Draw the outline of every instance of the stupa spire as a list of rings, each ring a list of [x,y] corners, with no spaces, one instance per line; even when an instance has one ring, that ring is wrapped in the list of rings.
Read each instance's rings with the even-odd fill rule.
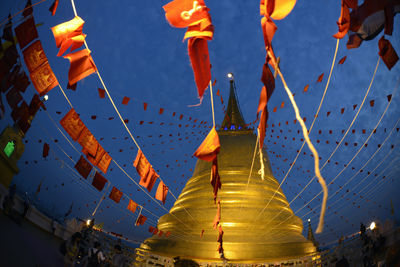
[[[225,113],[225,116],[223,121],[221,125],[221,130],[242,130],[247,129],[245,125],[245,122],[239,107],[235,88],[236,90],[235,84],[233,79],[231,79],[230,82],[230,92],[227,109]]]

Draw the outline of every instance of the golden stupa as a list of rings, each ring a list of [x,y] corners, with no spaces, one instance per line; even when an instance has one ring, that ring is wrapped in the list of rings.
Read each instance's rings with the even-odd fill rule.
[[[220,139],[221,147],[218,157],[218,167],[221,178],[222,187],[217,194],[221,204],[221,219],[220,224],[224,232],[223,239],[224,256],[227,261],[241,263],[258,263],[299,259],[312,255],[317,251],[312,243],[302,236],[303,224],[300,218],[294,215],[281,188],[270,201],[279,184],[273,176],[267,155],[264,151],[265,179],[263,181],[257,171],[261,168],[258,153],[255,159],[249,183],[247,187],[256,140],[256,136],[252,130],[247,129],[238,105],[233,80],[231,80],[227,112],[218,134]],[[198,159],[193,175],[187,183],[171,210],[159,219],[157,228],[165,232],[172,232],[168,238],[155,235],[142,243],[138,251],[173,258],[178,256],[182,258],[190,259],[200,262],[222,262],[221,256],[217,250],[218,246],[217,240],[218,231],[213,228],[213,222],[218,206],[214,203],[210,177],[211,163]],[[269,201],[268,207],[260,214]]]

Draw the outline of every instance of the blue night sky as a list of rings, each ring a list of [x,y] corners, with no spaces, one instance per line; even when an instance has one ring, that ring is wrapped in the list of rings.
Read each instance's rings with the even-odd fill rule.
[[[95,63],[113,99],[131,131],[149,160],[177,198],[190,176],[197,160],[191,156],[207,134],[212,123],[209,91],[207,89],[202,106],[187,107],[198,103],[196,87],[188,55],[186,42],[182,42],[185,30],[171,27],[166,20],[162,6],[169,1],[90,1],[76,0],[77,13],[85,22],[83,29]],[[327,244],[359,230],[360,221],[369,224],[374,218],[383,222],[390,217],[390,199],[394,203],[395,215],[399,221],[400,156],[398,122],[400,115],[398,83],[400,76],[400,62],[390,72],[381,61],[369,93],[362,108],[344,140],[330,160],[322,170],[322,174],[328,183],[336,179],[329,187],[330,196],[324,232],[316,237],[319,242]],[[337,32],[337,20],[340,14],[340,1],[327,0],[321,1],[298,1],[290,16],[276,22],[278,29],[273,40],[275,54],[281,58],[281,70],[309,128],[317,111],[326,85],[337,41],[331,36]],[[223,105],[215,93],[219,89],[226,104],[229,92],[228,71],[234,74],[240,106],[246,123],[254,122],[262,84],[260,79],[265,56],[264,42],[260,25],[259,1],[237,1],[206,1],[215,28],[214,39],[208,42],[212,67],[212,80],[218,80],[213,88],[216,122],[221,124],[223,117]],[[36,199],[38,205],[60,219],[73,202],[72,216],[88,219],[102,194],[92,188],[89,181],[79,179],[71,169],[80,156],[62,136],[44,111],[39,111],[25,139],[25,152],[19,162],[20,173],[13,178],[20,192],[26,192],[34,199],[37,185],[43,180],[42,189]],[[137,183],[140,179],[132,165],[137,149],[107,98],[99,99],[97,88],[102,87],[97,75],[93,74],[79,82],[76,92],[67,89],[69,61],[56,56],[58,50],[50,28],[75,17],[70,1],[61,0],[56,14],[53,18],[48,9],[53,1],[46,1],[34,7],[35,22],[44,24],[38,28],[39,36],[51,67],[75,109],[100,143]],[[346,48],[347,36],[340,41],[336,61],[328,89],[310,136],[321,158],[321,167],[334,150],[353,120],[367,91],[378,60],[378,41],[382,32],[376,39],[362,43],[361,48],[350,50]],[[150,222],[140,227],[133,226],[137,213],[133,215],[126,210],[128,202],[126,197],[117,205],[107,198],[96,213],[96,223],[104,222],[104,229],[122,234],[130,239],[141,241],[150,236],[147,230],[149,225],[156,226],[156,220],[172,207],[175,200],[169,193],[164,210],[145,194],[112,162],[105,178],[158,217],[144,211]],[[280,183],[283,179],[302,144],[300,123],[294,123],[295,113],[278,77],[275,91],[268,105],[270,114],[265,144],[275,177]],[[314,165],[309,149],[305,146],[282,186],[289,203],[313,177]],[[322,198],[318,198],[301,208],[321,190],[318,182],[313,181],[301,195],[291,203],[291,208],[305,223],[309,217],[315,230]],[[46,103],[48,113],[57,123],[69,111],[69,105],[57,87],[48,93],[49,99]],[[26,1],[9,1],[0,2],[0,17],[5,19],[9,12],[13,14],[24,8]],[[400,54],[400,16],[395,16],[393,36],[386,37]],[[367,146],[352,160],[380,119],[388,104],[387,97],[393,95],[391,103]],[[7,114],[0,122],[1,129],[12,123],[10,109],[3,96]],[[48,159],[42,159],[43,142],[49,143],[51,150]],[[23,96],[28,103],[36,89],[31,84]],[[128,105],[121,104],[124,95],[131,98]],[[336,63],[344,56],[348,58],[342,66]],[[320,73],[325,73],[322,83],[316,82]],[[22,16],[17,16],[13,21],[17,25]],[[143,102],[148,103],[148,109],[144,111]],[[159,114],[160,107],[165,109],[164,114]],[[370,100],[375,100],[375,105],[371,108]],[[76,148],[81,149],[77,142],[73,142]],[[302,91],[309,84],[308,92]]]

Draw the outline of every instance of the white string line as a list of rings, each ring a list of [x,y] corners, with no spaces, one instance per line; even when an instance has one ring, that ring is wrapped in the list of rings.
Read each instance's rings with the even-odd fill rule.
[[[333,59],[332,62],[330,72],[328,78],[323,95],[321,99],[320,103],[311,125],[308,131],[308,134],[310,134],[313,128],[315,122],[318,116],[328,88],[335,63],[338,50],[339,42],[340,39],[337,39],[336,46]],[[285,181],[295,164],[303,148],[306,143],[306,140],[304,140],[302,145],[297,154],[295,158],[291,164],[282,181],[270,199],[267,205],[268,206],[275,195],[279,189]],[[321,171],[323,168],[322,166]]]
[[[96,72],[102,85],[108,97],[114,108],[120,119],[120,120],[129,134],[131,138],[139,150],[143,151],[140,147],[127,126],[123,119],[110,94],[106,86],[103,81],[99,71],[98,70],[96,66],[97,71]],[[78,16],[76,10],[74,2],[74,0],[71,0],[72,6],[75,16]],[[169,187],[169,192],[173,197],[176,201],[177,199],[170,188]],[[90,51],[87,44],[86,40],[84,40],[85,47]],[[162,179],[160,175],[159,179],[165,184],[166,184]],[[198,221],[193,218],[193,216],[189,214],[189,216],[197,222]],[[185,211],[185,212],[189,213],[185,207],[183,207]],[[212,90],[211,86],[209,90]],[[167,212],[169,211],[164,208]],[[214,120],[214,124],[215,126],[215,122]]]
[[[214,109],[213,96],[212,85],[211,78],[209,84],[210,88],[210,92],[211,104],[212,112],[213,126],[215,129],[215,120]]]
[[[133,182],[137,185],[138,189],[139,188],[148,196],[157,204],[166,211],[168,212],[168,211],[164,206],[159,203],[134,180],[118,163],[113,159],[112,160],[122,172],[124,172],[127,177]],[[45,111],[51,120],[54,126],[61,132],[63,136],[74,149],[78,154],[80,154],[82,153],[78,150],[76,148],[69,140],[61,130],[55,122],[47,111]],[[190,229],[191,228],[181,221],[186,227]],[[171,215],[173,216],[179,220],[180,221],[175,215]],[[94,168],[97,170],[95,167]]]
[[[76,163],[69,154],[65,152],[65,150],[61,148],[58,144],[54,142],[54,138],[49,134],[47,130],[40,125],[41,128],[46,134],[53,142],[66,156],[66,157],[70,159],[73,164],[75,164]],[[144,206],[138,204],[138,206],[142,207],[144,210],[158,219],[160,216],[154,214],[147,209],[143,207]],[[74,168],[73,168],[70,169],[77,175],[80,180],[81,176]],[[47,111],[45,111],[51,120],[54,122],[54,121]],[[76,151],[77,151],[79,155],[81,153],[70,143],[75,150]],[[130,197],[125,194],[127,197],[127,198],[131,199]],[[57,127],[60,132],[62,133],[62,131]],[[94,166],[95,171],[97,171],[98,173],[98,171]],[[111,184],[111,182],[109,181],[107,182]],[[89,187],[94,190],[91,186]],[[64,134],[64,138],[66,138]],[[65,140],[69,141],[68,139]],[[105,192],[107,191],[106,189]]]
[[[374,196],[368,199],[368,197],[371,195],[369,194],[367,195],[363,195],[365,196],[361,199],[354,200],[353,202],[357,202],[359,205],[362,200],[366,200],[368,204],[368,201],[373,201],[371,200],[377,196]],[[384,179],[381,179],[375,186],[370,189],[374,191],[370,192],[375,194],[374,195],[377,193],[378,187],[382,185],[382,182],[386,180]],[[398,171],[398,167],[397,169],[393,169],[389,171],[389,172],[386,176],[387,179],[385,179],[388,180],[395,174],[394,172]],[[321,238],[325,237],[330,234],[328,233],[324,233],[326,234],[321,235]],[[382,175],[383,173],[387,168],[387,166],[378,176],[378,177]],[[330,215],[332,216],[336,215],[338,216],[340,215],[336,214],[331,213]],[[398,157],[391,161],[392,162],[393,162],[399,158],[400,157]],[[366,205],[362,207],[365,208]],[[350,199],[349,201],[351,201]]]
[[[314,157],[315,173],[321,186],[323,189],[324,194],[323,198],[323,202],[320,214],[320,220],[317,228],[316,233],[322,232],[323,228],[323,222],[325,210],[326,202],[328,196],[328,192],[326,184],[323,178],[320,173],[319,166],[319,157],[318,153],[314,147],[308,135],[308,131],[306,126],[300,114],[299,110],[295,101],[293,95],[288,87],[282,74],[279,68],[276,69],[279,75],[283,84],[285,90],[291,102],[296,115],[296,119],[298,120],[301,125],[303,133],[304,138],[306,141],[309,148],[313,154]],[[258,214],[257,218],[262,214],[266,207]],[[269,56],[273,59],[273,55],[267,50]]]
[[[363,105],[372,85],[379,64],[380,58],[378,58],[378,61],[372,78],[366,93],[358,111],[353,119],[352,123],[351,123],[342,139],[336,147],[334,151],[336,151],[339,146],[343,141],[345,136],[346,136],[357,117]],[[314,180],[316,176],[314,176],[303,188],[288,204],[286,207],[289,207],[291,203],[293,203],[304,191],[311,183]],[[329,160],[333,155],[333,153],[332,153],[329,158],[329,159],[325,161],[324,165],[322,166],[321,170],[325,167]],[[283,210],[282,210],[272,218],[268,223],[270,222],[280,214],[281,214]],[[309,201],[308,203],[304,205],[301,209],[296,211],[295,213],[296,213],[302,209],[310,203]],[[287,219],[291,218],[295,214],[291,214]],[[315,196],[312,200],[316,198]]]
[[[50,149],[53,153],[55,156],[55,158],[58,162],[58,160],[62,161],[63,167],[64,165],[71,170],[74,175],[73,179],[72,181],[78,184],[81,188],[83,191],[88,192],[87,188],[89,188],[92,194],[96,195],[100,193],[101,192],[96,191],[91,185],[87,183],[82,180],[80,174],[66,162],[60,159],[58,159],[57,155],[54,150],[50,147]],[[63,152],[67,158],[68,158],[73,162],[71,163],[75,163],[70,156],[66,153],[64,149],[61,148],[61,146],[54,142],[54,138],[40,125],[42,129],[55,144],[59,150]],[[128,215],[136,219],[136,216],[132,212],[127,210],[120,207],[115,203],[111,202],[112,205],[118,209],[122,211]],[[140,205],[137,205],[142,209],[143,209],[150,214],[159,220],[159,216],[156,215],[151,212],[147,209]],[[106,189],[104,190],[104,194],[102,195],[101,200],[105,199],[105,197],[104,197],[107,192],[108,187],[112,184],[108,180],[108,185]],[[150,218],[147,218],[146,223],[150,222],[150,220],[153,224],[157,224],[158,223]],[[172,236],[177,236],[175,237],[181,238],[180,236],[175,233],[171,233]],[[124,193],[123,193],[128,199],[132,199]],[[67,174],[72,177],[70,173]]]
[[[382,163],[386,161],[386,160],[391,154],[393,150],[391,150],[381,161],[374,169],[371,173],[364,178],[363,181],[373,173]],[[381,176],[386,169],[392,164],[394,160],[391,160],[391,161],[385,169],[379,172],[380,173],[375,176],[377,177]],[[343,194],[342,197],[346,195],[347,194],[354,193],[352,190],[358,186],[361,182],[360,183],[353,187],[353,189],[348,192]],[[351,194],[349,199],[352,199],[356,196],[358,197],[360,195],[361,191],[360,191],[356,193],[356,195],[352,195]],[[340,206],[342,207],[335,209],[338,210],[342,210],[342,208],[346,206],[346,203],[345,203]],[[303,218],[313,211],[311,209],[310,211],[300,217]],[[364,200],[365,196],[365,194],[363,197]],[[314,217],[313,215],[310,219]],[[333,214],[333,212],[330,213]],[[338,200],[340,200],[339,198]]]
[[[345,184],[329,197],[328,199],[335,197],[340,191],[344,189],[344,187],[354,179],[367,165],[375,156],[385,144],[394,131],[396,127],[400,120],[400,118],[399,118],[389,134],[385,139],[384,141],[365,164],[348,180],[347,180]],[[349,194],[351,192],[369,177],[385,160],[392,152],[394,150],[391,150],[379,164],[364,178],[349,190]],[[336,203],[340,201],[339,197],[335,202],[331,203],[330,208],[332,208]],[[304,217],[306,215],[304,215],[300,217]]]
[[[247,193],[250,181],[253,168],[255,159],[257,152],[257,147],[259,143],[259,134],[257,134],[257,136],[252,159],[251,166],[249,174],[245,191],[247,195]],[[241,204],[237,218],[238,216],[240,219],[241,212],[243,205],[243,201],[241,201]],[[243,199],[241,200],[244,200],[244,196]],[[260,156],[261,158],[261,155]]]
[[[391,103],[391,100],[387,105],[379,120],[373,129],[368,137],[360,147],[356,153],[353,157],[349,162],[345,164],[345,166],[336,176],[329,184],[328,186],[332,184],[347,168],[360,152],[365,146],[374,133],[381,122],[389,107]],[[318,196],[322,192],[319,192],[311,201],[307,202],[309,203]],[[393,93],[394,94],[397,88],[398,87],[395,87]],[[301,209],[296,211],[296,213],[305,207],[303,206]],[[348,131],[350,129],[349,127]]]
[[[379,64],[380,58],[378,58],[378,61],[372,78],[366,94],[359,109],[352,122],[348,129],[347,128],[346,134],[349,132],[350,128],[354,122],[358,115],[363,105],[374,80],[375,75]],[[283,221],[276,226],[278,226],[285,222],[296,214],[305,207],[313,200],[320,195],[323,191],[320,191],[315,197],[308,202],[301,208],[292,214],[290,215]],[[308,186],[313,180],[316,177],[314,176],[309,182],[301,191],[286,207],[290,206],[290,205]],[[272,218],[268,223],[270,222],[280,214],[281,214],[283,210],[282,210]],[[335,152],[342,141],[343,141],[344,137],[343,137],[341,141],[338,145],[335,150]],[[325,163],[323,167],[321,169],[325,166],[329,159],[325,162]],[[360,147],[364,147],[365,143]],[[353,158],[350,162],[355,158],[354,156]],[[335,179],[338,177],[336,175]],[[382,119],[384,113],[381,118]],[[358,151],[357,154],[359,153]],[[274,229],[277,227],[273,228]]]
[[[89,188],[91,192],[91,193],[96,195],[100,193],[101,192],[96,191],[91,185],[87,183],[82,180],[80,175],[77,171],[64,161],[60,159],[64,165],[72,171],[75,176],[76,180],[77,181],[73,180],[75,182],[79,185],[80,185],[81,189],[88,193],[87,188]],[[116,203],[112,202],[110,203],[116,208],[122,211],[128,215],[136,219],[136,216],[132,212],[127,210],[120,207],[116,204]],[[144,207],[140,205],[137,205],[142,209],[143,209],[150,214],[159,220],[159,216],[158,216],[154,214]],[[55,143],[58,148],[59,149],[74,163],[75,163],[69,155],[56,143]],[[104,190],[104,194],[102,195],[101,200],[105,200],[105,195],[107,192],[108,187],[112,184],[108,180],[108,185],[106,189]],[[153,224],[157,224],[158,223],[150,218],[147,218],[146,223],[150,222],[150,220]],[[175,237],[181,238],[180,236],[175,233],[171,233],[172,236],[177,236]],[[124,194],[128,199],[132,199],[131,198],[124,193]],[[53,149],[50,148],[51,151],[56,155],[56,154]],[[41,127],[45,132],[49,135],[48,132]],[[54,141],[54,140],[50,135],[49,137]]]

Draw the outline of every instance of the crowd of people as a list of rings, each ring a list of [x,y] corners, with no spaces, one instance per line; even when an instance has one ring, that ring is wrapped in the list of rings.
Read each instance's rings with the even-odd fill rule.
[[[103,248],[102,244],[98,241],[94,241],[92,246],[90,245],[91,241],[85,233],[85,230],[83,233],[79,232],[74,233],[69,239],[62,243],[60,247],[60,251],[64,256],[64,267],[73,267],[77,266],[88,267],[125,267],[129,266],[129,258],[123,253],[122,248],[120,244],[116,244],[113,250],[107,253]]]

